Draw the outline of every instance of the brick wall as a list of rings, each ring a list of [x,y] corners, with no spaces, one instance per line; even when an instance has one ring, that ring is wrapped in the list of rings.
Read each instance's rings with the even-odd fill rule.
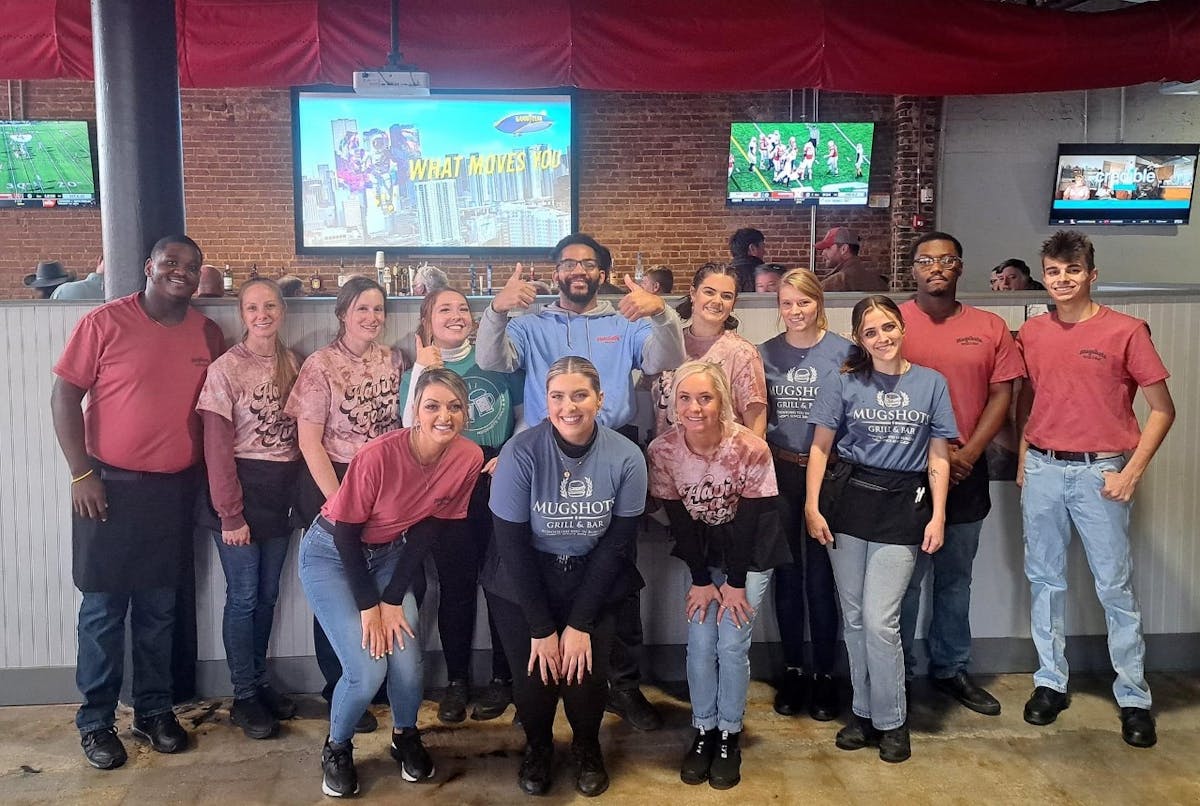
[[[728,132],[730,120],[787,120],[792,109],[800,119],[806,94],[785,92],[693,95],[581,92],[577,98],[579,199],[581,227],[612,248],[618,271],[632,268],[636,251],[642,251],[647,266],[661,262],[674,268],[679,283],[689,279],[695,266],[709,259],[728,259],[727,237],[736,227],[755,226],[767,235],[768,259],[788,265],[808,266],[811,217],[808,209],[727,208],[724,203]],[[334,286],[336,259],[295,255],[289,93],[272,89],[195,89],[182,92],[183,140],[188,233],[201,244],[210,263],[230,265],[239,282],[256,263],[260,273],[275,275],[287,271],[307,277],[319,271],[328,289]],[[820,93],[819,118],[876,121],[871,192],[891,194],[891,209],[846,208],[817,210],[817,239],[828,227],[844,223],[858,229],[864,240],[863,259],[892,270],[896,287],[903,287],[908,272],[893,259],[912,241],[912,213],[921,212],[932,220],[932,205],[918,205],[919,186],[933,186],[941,102],[937,99]],[[26,297],[21,279],[40,259],[57,258],[84,276],[100,252],[100,222],[98,210],[0,210],[0,298]],[[0,110],[12,102],[14,118],[94,117],[93,86],[88,82],[62,81],[14,82],[0,83]],[[467,260],[433,260],[464,286]],[[347,267],[371,265],[368,256],[347,258]],[[549,275],[548,260],[537,263],[539,277]]]

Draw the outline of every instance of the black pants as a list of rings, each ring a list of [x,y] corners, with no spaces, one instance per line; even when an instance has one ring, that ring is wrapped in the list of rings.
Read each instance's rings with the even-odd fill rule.
[[[518,714],[530,745],[547,746],[553,742],[553,724],[560,697],[573,732],[573,742],[581,746],[596,745],[605,705],[608,658],[613,643],[614,615],[611,610],[603,610],[591,633],[593,673],[585,676],[582,684],[543,684],[538,670],[532,676],[526,673],[530,656],[530,628],[520,606],[489,593],[487,597],[490,612],[495,620],[510,667],[516,671],[513,682],[513,694]],[[562,575],[556,579],[552,574],[545,580],[551,606],[560,634],[566,623],[575,589],[575,581],[571,575]]]
[[[613,638],[607,678],[611,686],[616,689],[633,689],[640,685],[641,677],[640,664],[644,639],[641,612],[640,591],[632,594],[617,607],[615,613],[615,633]],[[636,425],[626,425],[616,431],[638,445]],[[631,545],[631,560],[635,565],[637,561],[636,539]]]
[[[839,618],[836,588],[828,551],[808,535],[804,514],[806,494],[805,479],[806,468],[791,462],[776,460],[775,467],[780,494],[781,513],[794,563],[777,567],[774,574],[775,586],[774,597],[785,665],[791,668],[807,669],[804,657],[805,627],[807,623],[812,644],[812,674],[831,674],[835,664]]]
[[[438,612],[438,627],[449,681],[468,681],[477,607],[478,577],[487,548],[493,536],[493,518],[488,505],[490,493],[490,476],[482,473],[472,493],[466,521],[459,527],[440,534],[433,544],[432,552],[439,577],[440,597]],[[492,652],[492,678],[509,681],[512,676],[497,628],[489,609],[488,621],[491,634]]]

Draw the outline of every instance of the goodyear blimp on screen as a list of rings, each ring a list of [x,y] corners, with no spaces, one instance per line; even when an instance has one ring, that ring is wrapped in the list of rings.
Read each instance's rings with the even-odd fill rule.
[[[495,128],[502,132],[519,136],[525,134],[543,131],[553,125],[554,121],[544,112],[524,112],[506,116],[495,123]]]

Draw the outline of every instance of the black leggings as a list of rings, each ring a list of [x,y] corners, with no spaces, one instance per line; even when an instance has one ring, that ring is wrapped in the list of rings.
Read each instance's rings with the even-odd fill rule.
[[[602,610],[591,633],[593,672],[585,676],[583,684],[543,684],[538,671],[531,675],[526,674],[530,655],[530,628],[520,606],[489,593],[487,597],[490,612],[496,623],[510,667],[514,670],[513,691],[518,716],[525,731],[528,744],[536,746],[550,746],[553,740],[553,724],[560,697],[573,732],[573,743],[580,746],[597,746],[607,693],[607,669],[614,629],[614,613],[610,607]],[[555,585],[552,573],[546,580],[547,592],[560,635],[565,625],[575,591],[566,585]]]

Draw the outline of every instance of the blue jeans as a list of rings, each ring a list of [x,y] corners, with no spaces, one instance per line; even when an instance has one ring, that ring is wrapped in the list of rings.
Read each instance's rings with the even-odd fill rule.
[[[1040,664],[1034,676],[1035,685],[1066,692],[1069,672],[1065,655],[1066,629],[1065,625],[1067,552],[1073,525],[1079,534],[1094,578],[1096,592],[1105,612],[1110,658],[1117,676],[1112,689],[1119,707],[1151,708],[1151,694],[1144,676],[1145,647],[1139,606],[1132,588],[1132,563],[1129,542],[1130,504],[1109,500],[1101,496],[1105,472],[1119,472],[1127,463],[1123,456],[1090,463],[1060,461],[1030,450],[1026,456],[1021,498],[1025,539],[1025,571],[1031,586],[1031,631]]]
[[[932,555],[918,552],[915,569],[902,602],[900,620],[906,675],[912,676],[915,663],[912,651],[920,602],[921,582],[932,569],[932,591],[927,646],[930,659],[930,675],[936,678],[949,678],[966,671],[969,665],[972,639],[970,623],[970,608],[972,573],[983,520],[945,525],[945,542],[941,549]]]
[[[280,574],[287,554],[289,542],[288,537],[276,537],[260,541],[256,540],[245,546],[231,546],[224,543],[220,530],[209,530],[214,540],[226,579],[226,597],[222,626],[223,640],[235,698],[247,699],[256,695],[258,688],[266,683],[266,657],[278,595]]]
[[[78,647],[76,681],[84,700],[76,714],[76,724],[81,734],[113,726],[123,677],[126,611],[130,612],[133,669],[132,696],[135,715],[141,719],[172,711],[172,679],[171,675],[172,639],[175,617],[176,588],[170,587],[145,589],[119,593],[84,592],[78,618]]]
[[[745,591],[747,600],[754,613],[749,623],[736,628],[731,615],[726,614],[719,624],[716,617],[718,605],[714,602],[709,605],[701,624],[699,613],[689,621],[687,652],[687,677],[693,713],[693,726],[699,729],[741,732],[750,676],[749,652],[753,627],[772,575],[771,571],[751,572],[747,574]],[[712,583],[720,588],[727,576],[720,569],[712,568]]]
[[[423,694],[423,651],[417,639],[406,637],[404,646],[376,661],[362,645],[362,627],[361,616],[332,536],[315,522],[301,540],[299,555],[299,576],[312,610],[328,637],[342,667],[342,674],[333,691],[330,720],[330,737],[335,743],[352,740],[355,725],[386,678],[395,729],[414,727]],[[403,548],[400,540],[380,546],[363,545],[362,549],[370,574],[381,594],[391,579]],[[405,593],[403,605],[406,618],[415,633],[420,634],[416,602],[411,590]]]
[[[858,716],[868,720],[879,730],[889,730],[902,726],[906,719],[904,662],[899,629],[901,601],[912,574],[920,547],[872,542],[841,533],[835,535],[836,548],[829,551],[843,611],[843,634],[846,645],[853,688],[852,710]]]

